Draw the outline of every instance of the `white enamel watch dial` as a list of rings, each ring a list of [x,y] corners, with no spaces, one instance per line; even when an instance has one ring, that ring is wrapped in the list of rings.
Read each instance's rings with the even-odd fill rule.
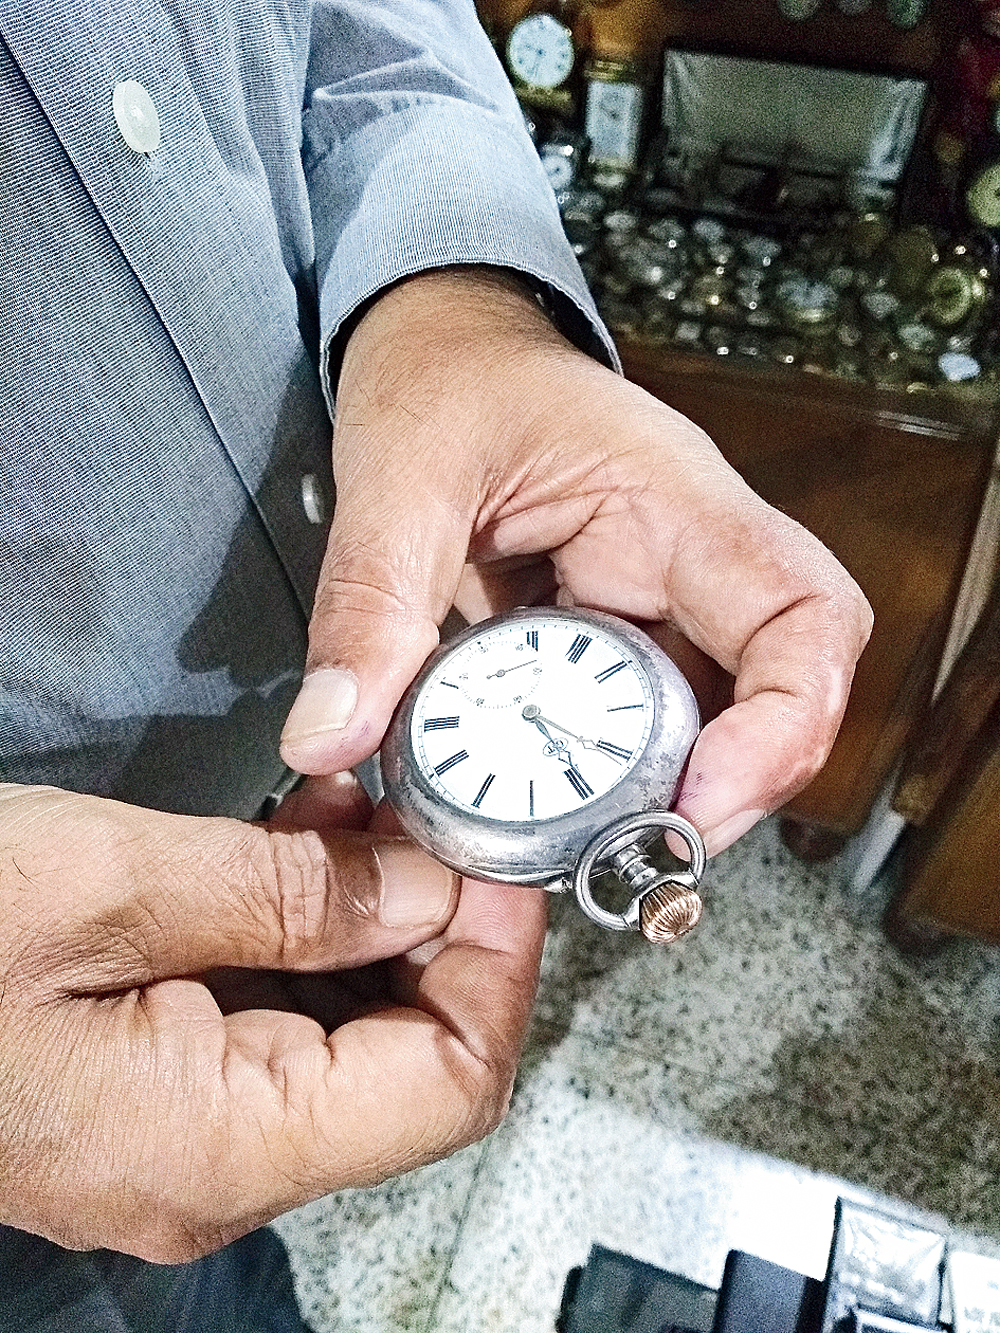
[[[491,821],[538,821],[574,813],[615,787],[633,766],[648,741],[654,714],[654,700],[648,675],[631,649],[601,626],[538,616],[530,622],[508,621],[481,630],[434,667],[424,682],[410,721],[410,746],[423,778],[447,803]]]
[[[507,46],[507,62],[512,75],[518,80],[529,87],[548,89],[558,88],[569,77],[576,59],[572,32],[551,14],[539,13],[528,16],[516,24],[511,33]]]
[[[974,221],[987,228],[994,229],[1000,227],[1000,161],[986,166],[974,176],[967,190],[966,197],[968,212]]]
[[[624,622],[599,613],[557,608],[529,608],[473,626],[433,655],[402,701],[384,742],[381,756],[386,795],[409,833],[447,865],[480,879],[534,884],[555,890],[566,888],[585,854],[609,831],[612,835],[598,859],[603,870],[624,847],[636,845],[635,831],[616,841],[616,825],[655,810],[650,829],[664,828],[663,818],[689,842],[693,870],[705,864],[699,837],[687,823],[666,814],[698,728],[698,711],[690,688],[672,661],[644,634]],[[589,915],[589,886],[575,887]],[[632,928],[614,915],[613,929]]]

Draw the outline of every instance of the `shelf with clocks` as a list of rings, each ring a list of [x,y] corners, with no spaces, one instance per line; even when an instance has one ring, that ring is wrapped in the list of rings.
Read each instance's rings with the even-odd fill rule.
[[[791,824],[828,846],[862,828],[884,784],[922,728],[1000,434],[996,236],[1000,234],[1000,185],[983,135],[959,145],[960,166],[946,188],[934,190],[942,94],[957,69],[967,10],[958,0],[930,0],[912,26],[893,21],[885,0],[856,8],[824,0],[810,19],[795,19],[775,0],[623,0],[588,10],[588,29],[576,28],[573,112],[556,117],[524,102],[553,179],[567,232],[618,342],[626,375],[701,425],[757,491],[818,534],[857,578],[875,609],[875,626],[833,754],[823,771],[785,811]],[[789,134],[768,161],[755,160],[729,132],[699,149],[680,143],[665,123],[666,63],[673,51],[858,76],[885,76],[887,86],[910,88],[917,111],[913,140],[893,180],[800,159]],[[586,156],[588,79],[595,71],[616,75],[639,94],[601,88],[596,97],[608,138],[639,125],[638,150],[601,176],[600,154]],[[530,14],[523,0],[487,0],[499,50]],[[815,112],[822,141],[858,137],[848,118]],[[759,95],[753,101],[773,118],[793,116],[798,102]],[[857,106],[858,98],[828,93],[827,107]]]
[[[818,9],[815,22],[795,22],[786,3],[750,26],[744,0],[628,0],[597,4],[581,0],[533,0],[508,12],[504,50],[508,71],[530,119],[571,239],[612,330],[631,339],[907,390],[992,394],[996,389],[1000,147],[992,158],[980,143],[966,154],[961,199],[944,187],[930,142],[936,121],[955,127],[935,101],[956,69],[967,93],[969,52],[952,0],[922,6],[833,4]],[[801,39],[792,62],[786,40],[793,29]],[[1000,9],[1000,0],[982,0],[983,10]]]
[[[567,189],[580,175],[585,160],[589,175],[608,188],[621,188],[638,163],[642,127],[649,101],[650,63],[639,54],[602,53],[593,32],[596,12],[617,7],[621,0],[534,0],[496,39],[507,73],[522,105],[554,189]]]
[[[975,230],[951,234],[924,224],[898,225],[884,211],[836,209],[826,226],[763,227],[743,218],[722,220],[717,214],[654,213],[603,198],[597,191],[583,189],[562,194],[565,224],[585,268],[601,312],[617,336],[665,350],[674,348],[759,366],[785,367],[914,396],[939,392],[989,404],[1000,388],[996,326],[997,278],[992,249]]]

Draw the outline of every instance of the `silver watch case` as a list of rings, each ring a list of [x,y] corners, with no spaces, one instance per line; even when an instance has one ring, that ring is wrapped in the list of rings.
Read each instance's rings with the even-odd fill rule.
[[[698,706],[689,684],[675,664],[646,633],[612,615],[588,610],[533,606],[477,623],[437,649],[409,688],[392,719],[380,753],[385,795],[409,835],[434,856],[455,871],[481,880],[532,885],[558,893],[568,888],[580,857],[599,831],[629,816],[669,808],[700,725]],[[578,810],[544,820],[519,822],[488,819],[448,804],[426,781],[412,752],[411,731],[412,715],[424,681],[438,663],[458,647],[501,622],[530,623],[554,618],[599,626],[625,643],[647,673],[654,699],[653,726],[643,753],[617,786]]]

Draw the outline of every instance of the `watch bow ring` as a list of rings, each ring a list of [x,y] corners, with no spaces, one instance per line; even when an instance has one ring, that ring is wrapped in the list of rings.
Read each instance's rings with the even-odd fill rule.
[[[432,855],[459,872],[482,880],[532,885],[556,892],[572,889],[585,915],[610,930],[637,930],[654,943],[675,939],[695,925],[702,911],[698,887],[706,862],[704,845],[695,827],[669,810],[700,723],[691,687],[671,659],[643,632],[616,617],[586,609],[526,608],[470,626],[432,655],[401,701],[382,745],[381,762],[386,796],[407,832]],[[664,831],[686,843],[690,862],[675,871],[660,870],[653,860],[652,842]],[[622,913],[598,906],[595,887],[604,894],[609,883],[631,897]]]

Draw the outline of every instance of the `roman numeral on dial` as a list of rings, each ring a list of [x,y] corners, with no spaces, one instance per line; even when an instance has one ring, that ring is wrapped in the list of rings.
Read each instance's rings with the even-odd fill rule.
[[[462,749],[437,765],[434,770],[437,775],[441,776],[456,765],[469,757],[468,752]]]
[[[593,790],[579,772],[573,768],[564,770],[565,775],[581,799],[585,799],[593,795]]]
[[[571,645],[566,655],[568,660],[574,664],[578,662],[592,641],[592,637],[582,634],[578,634]]]
[[[453,729],[458,727],[460,720],[458,716],[444,716],[425,719],[423,727],[424,732],[447,729]]]
[[[627,666],[626,661],[619,661],[619,662],[603,670],[595,676],[595,680],[602,684]]]

